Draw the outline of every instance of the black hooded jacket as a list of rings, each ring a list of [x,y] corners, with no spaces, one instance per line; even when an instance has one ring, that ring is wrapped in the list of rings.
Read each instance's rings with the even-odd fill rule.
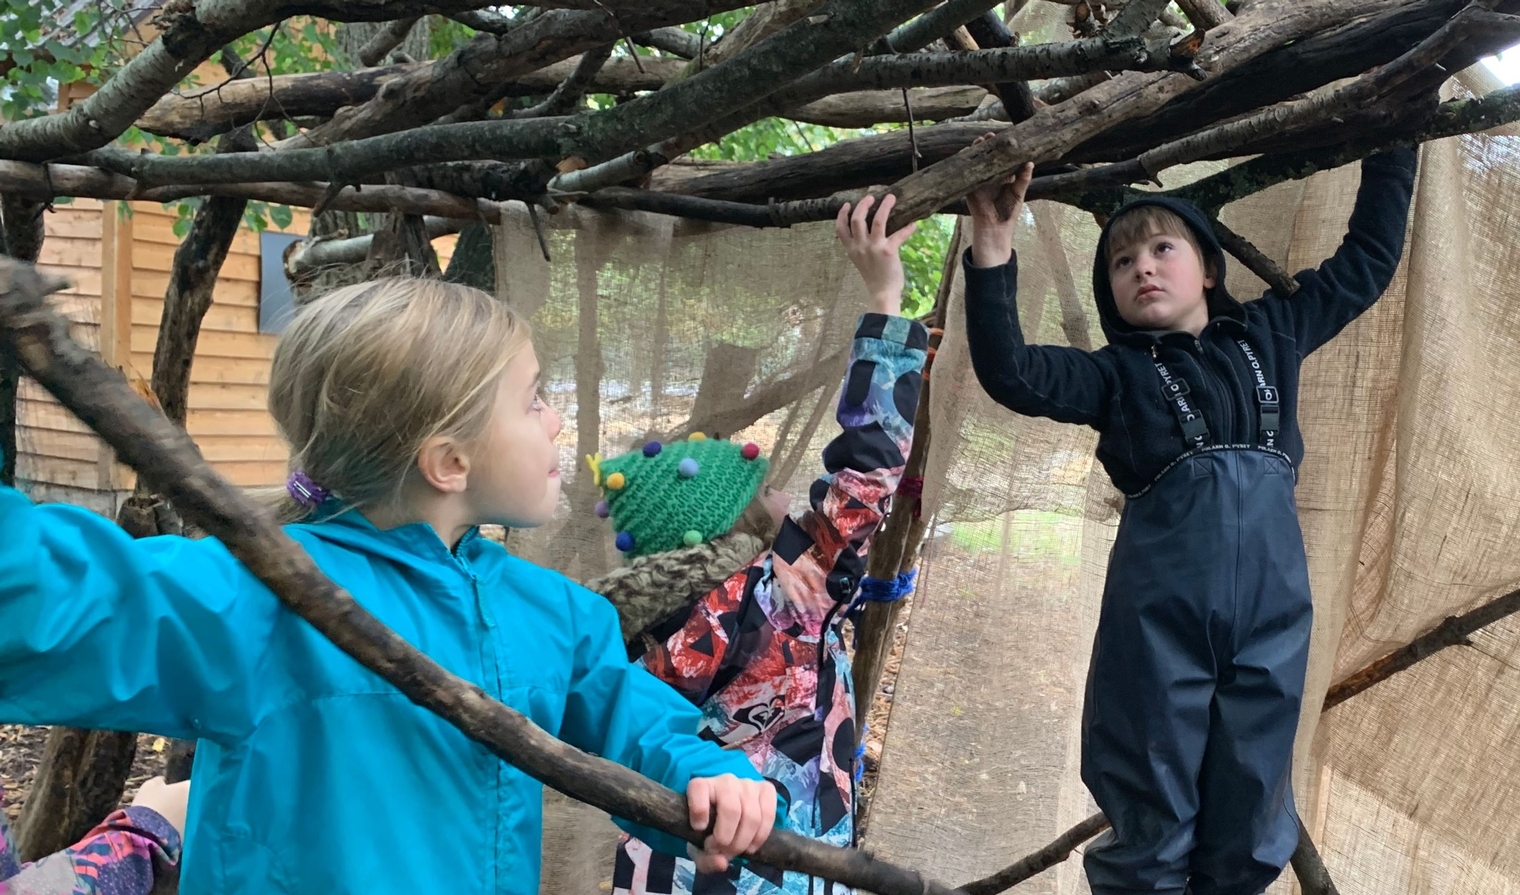
[[[1140,330],[1124,322],[1117,312],[1101,248],[1092,273],[1095,297],[1109,345],[1091,352],[1068,347],[1025,344],[1016,307],[1017,258],[1000,267],[977,268],[964,256],[969,350],[977,379],[992,398],[1014,412],[1091,426],[1101,433],[1096,454],[1117,488],[1129,495],[1139,494],[1193,444],[1184,438],[1175,406],[1165,395],[1152,355],[1188,384],[1192,401],[1207,424],[1213,445],[1259,445],[1257,378],[1237,340],[1244,339],[1258,357],[1266,383],[1278,389],[1281,418],[1275,444],[1297,466],[1303,455],[1303,441],[1296,422],[1299,370],[1303,359],[1332,338],[1382,296],[1401,259],[1416,164],[1415,151],[1400,148],[1370,157],[1362,162],[1362,180],[1346,236],[1335,254],[1318,268],[1296,274],[1301,289],[1288,298],[1269,291],[1256,301],[1240,303],[1224,290],[1225,257],[1206,216],[1193,204],[1161,197],[1140,199],[1130,205],[1163,204],[1186,220],[1215,266],[1217,286],[1208,295],[1210,320],[1197,339],[1187,332]]]

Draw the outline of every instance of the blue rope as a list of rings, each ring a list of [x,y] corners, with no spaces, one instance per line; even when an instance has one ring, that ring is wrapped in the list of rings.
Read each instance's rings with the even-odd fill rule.
[[[857,594],[846,609],[845,615],[854,620],[866,602],[885,603],[895,603],[914,591],[917,569],[915,568],[899,574],[894,579],[880,579],[869,576],[862,577]]]

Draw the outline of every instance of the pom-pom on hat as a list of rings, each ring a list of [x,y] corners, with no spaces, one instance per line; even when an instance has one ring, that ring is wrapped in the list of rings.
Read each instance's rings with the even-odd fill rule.
[[[769,466],[756,445],[707,438],[699,433],[684,441],[665,443],[651,442],[625,454],[604,460],[598,456],[587,458],[603,499],[596,510],[611,519],[618,549],[629,556],[642,556],[705,543],[730,531],[765,480]]]

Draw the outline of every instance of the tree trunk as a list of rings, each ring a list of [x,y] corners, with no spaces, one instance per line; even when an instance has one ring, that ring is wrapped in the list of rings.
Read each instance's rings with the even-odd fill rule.
[[[45,234],[42,216],[43,204],[5,194],[0,196],[0,253],[34,264],[40,253]],[[20,376],[19,365],[9,348],[0,347],[0,485],[13,486],[15,482],[16,463],[19,446],[17,434],[17,405]]]

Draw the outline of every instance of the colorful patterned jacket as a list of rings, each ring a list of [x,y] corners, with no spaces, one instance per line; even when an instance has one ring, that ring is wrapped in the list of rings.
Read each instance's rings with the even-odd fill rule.
[[[2,812],[0,816],[0,895],[137,895],[173,891],[177,880],[182,838],[166,819],[149,808],[134,806],[112,813],[76,845],[29,865],[20,865]]]
[[[838,625],[864,574],[867,547],[902,476],[911,440],[928,340],[924,326],[905,318],[866,313],[858,325],[837,413],[843,431],[822,452],[826,472],[810,489],[811,510],[785,522],[772,547],[656,632],[658,646],[646,652],[641,663],[703,709],[703,735],[730,748],[741,748],[778,791],[785,809],[777,825],[840,847],[853,845],[855,711],[850,666]],[[756,864],[696,879],[693,863],[655,852],[638,839],[623,838],[616,857],[614,888],[616,895],[667,895],[671,893],[845,895],[845,887]]]

